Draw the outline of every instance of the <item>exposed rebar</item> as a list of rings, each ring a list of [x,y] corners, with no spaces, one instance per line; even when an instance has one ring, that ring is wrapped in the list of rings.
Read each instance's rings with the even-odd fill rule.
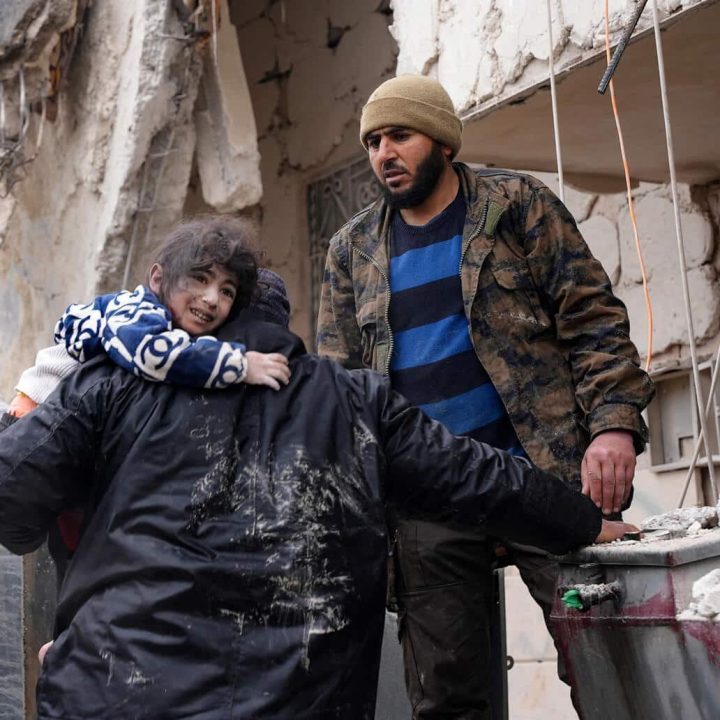
[[[605,71],[598,87],[598,93],[604,94],[616,70],[620,60],[628,44],[647,3],[647,0],[640,0],[636,9],[635,14],[626,28],[623,35],[614,52],[612,58]]]

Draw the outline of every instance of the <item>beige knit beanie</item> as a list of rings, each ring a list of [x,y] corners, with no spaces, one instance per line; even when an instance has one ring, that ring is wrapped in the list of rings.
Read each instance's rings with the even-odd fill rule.
[[[360,141],[367,150],[366,138],[368,134],[383,127],[396,126],[406,127],[420,132],[452,149],[455,156],[461,147],[462,123],[455,113],[451,99],[445,89],[436,80],[420,75],[400,75],[381,84],[370,96],[362,111],[360,126]]]

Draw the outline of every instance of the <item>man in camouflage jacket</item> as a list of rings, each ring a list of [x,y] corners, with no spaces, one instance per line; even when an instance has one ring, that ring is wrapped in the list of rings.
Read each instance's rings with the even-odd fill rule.
[[[458,274],[471,345],[501,399],[525,454],[537,465],[556,474],[587,494],[608,514],[619,511],[629,499],[637,452],[642,452],[648,435],[641,413],[653,395],[652,382],[640,368],[638,354],[630,338],[626,307],[613,295],[609,279],[584,242],[570,213],[548,188],[530,176],[499,170],[477,170],[450,161],[459,147],[459,125],[450,100],[438,84],[426,78],[401,76],[379,86],[363,110],[361,138],[385,195],[352,218],[330,241],[318,321],[318,351],[349,367],[370,367],[388,375],[395,341],[390,323],[390,247],[395,205],[405,217],[440,194],[445,182],[451,201],[455,186],[464,199],[465,214]],[[399,599],[407,684],[415,718],[490,719],[488,629],[491,553],[482,531],[402,520],[398,532]],[[444,149],[447,165],[428,198],[415,206],[394,202],[414,169],[407,150],[407,131],[412,135],[425,135]],[[556,565],[550,559],[517,549],[510,554],[547,619],[552,601]]]

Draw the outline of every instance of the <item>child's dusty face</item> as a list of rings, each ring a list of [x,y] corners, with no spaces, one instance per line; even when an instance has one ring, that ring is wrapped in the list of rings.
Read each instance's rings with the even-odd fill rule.
[[[224,323],[228,317],[237,293],[237,284],[235,276],[218,265],[214,265],[207,271],[198,271],[181,280],[177,287],[170,292],[167,304],[173,318],[173,324],[194,336],[210,334]]]

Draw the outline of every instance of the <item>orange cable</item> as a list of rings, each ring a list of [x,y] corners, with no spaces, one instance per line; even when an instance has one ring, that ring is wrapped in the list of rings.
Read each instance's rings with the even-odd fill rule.
[[[614,82],[611,78],[609,85],[612,110],[617,130],[625,178],[629,213],[639,262],[645,299],[648,323],[647,357],[644,370],[648,371],[653,353],[653,311],[649,291],[646,270],[643,258],[637,225],[632,194],[630,174],[614,89]],[[609,32],[609,1],[605,0],[604,5],[605,39],[605,45],[607,62],[609,65],[611,58]]]

